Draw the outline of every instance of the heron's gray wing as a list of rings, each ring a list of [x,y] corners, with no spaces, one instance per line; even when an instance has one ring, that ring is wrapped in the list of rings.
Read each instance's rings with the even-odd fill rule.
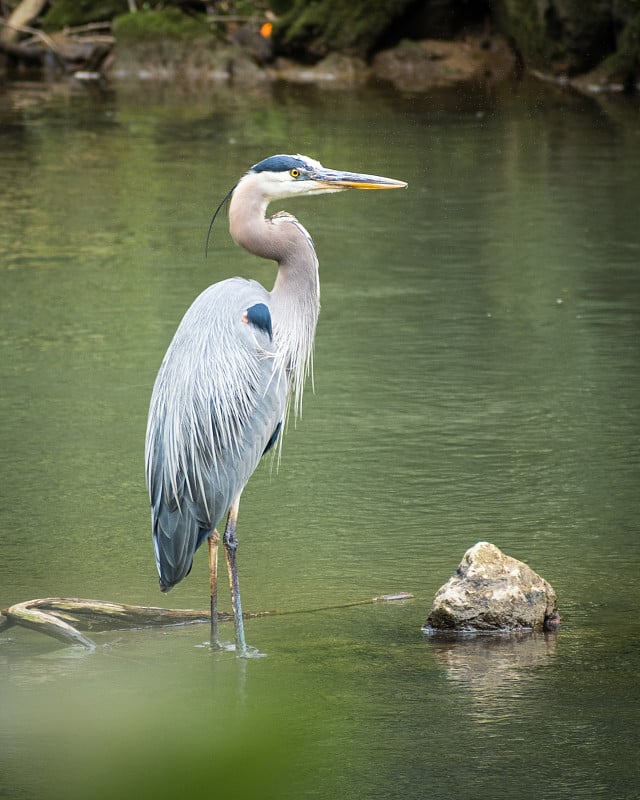
[[[256,282],[235,278],[211,286],[200,295],[186,313],[163,360],[153,391],[147,428],[146,471],[152,510],[152,527],[161,588],[168,589],[188,574],[196,549],[219,522],[242,491],[266,449],[271,445],[284,416],[288,389],[287,378],[280,361],[275,356],[272,338],[269,294]]]

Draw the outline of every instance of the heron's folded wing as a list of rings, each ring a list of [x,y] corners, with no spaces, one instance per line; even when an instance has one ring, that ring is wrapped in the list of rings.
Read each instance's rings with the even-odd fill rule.
[[[169,588],[188,574],[195,551],[240,494],[270,443],[284,416],[288,388],[286,375],[273,350],[268,293],[257,282],[233,279],[213,285],[199,296],[184,316],[164,359],[155,384],[150,407],[146,449],[147,477],[152,508],[153,533],[161,583]]]

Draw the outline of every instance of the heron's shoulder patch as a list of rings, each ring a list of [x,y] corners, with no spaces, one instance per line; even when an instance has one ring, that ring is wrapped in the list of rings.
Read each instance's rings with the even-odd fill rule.
[[[263,303],[256,303],[245,310],[242,321],[255,327],[267,333],[270,339],[272,339],[272,321],[270,311],[267,305]]]

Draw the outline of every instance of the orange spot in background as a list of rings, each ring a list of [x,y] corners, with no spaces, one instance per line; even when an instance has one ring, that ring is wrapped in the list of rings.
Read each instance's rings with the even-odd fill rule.
[[[260,31],[260,35],[265,38],[270,38],[272,33],[273,27],[272,23],[266,22],[261,26]]]

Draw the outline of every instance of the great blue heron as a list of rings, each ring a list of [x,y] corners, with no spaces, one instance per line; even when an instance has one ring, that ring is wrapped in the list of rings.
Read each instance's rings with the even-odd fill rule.
[[[236,560],[237,541],[236,526],[240,496],[263,455],[273,447],[281,432],[293,397],[294,413],[300,409],[304,381],[309,371],[319,306],[318,260],[309,233],[292,215],[282,212],[265,219],[266,206],[273,200],[354,189],[388,189],[405,187],[407,183],[382,177],[325,169],[319,162],[301,155],[274,155],[252,166],[232,190],[229,211],[230,234],[236,243],[255,255],[278,262],[277,276],[271,293],[254,281],[235,277],[212,285],[195,300],[182,319],[159,370],[151,398],[146,439],[146,474],[152,510],[152,532],[161,591],[167,591],[189,574],[196,549],[208,538],[211,600],[211,644],[218,646],[217,599],[217,525],[228,514],[223,540],[231,590],[237,655],[247,656]]]

